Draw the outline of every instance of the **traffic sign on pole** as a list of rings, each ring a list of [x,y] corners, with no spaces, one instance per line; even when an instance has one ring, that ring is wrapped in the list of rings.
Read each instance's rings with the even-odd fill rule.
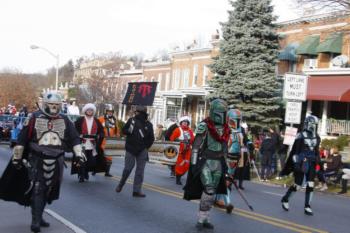
[[[298,74],[286,73],[285,76],[284,83],[283,98],[289,100],[293,100],[306,101],[307,91],[308,76],[306,75]]]
[[[300,124],[301,115],[302,107],[302,102],[298,101],[288,101],[286,105],[285,119],[285,123],[298,124]]]

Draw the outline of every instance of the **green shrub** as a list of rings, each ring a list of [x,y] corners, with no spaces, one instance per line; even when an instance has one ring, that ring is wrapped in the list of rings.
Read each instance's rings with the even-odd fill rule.
[[[342,151],[344,147],[348,145],[349,141],[349,137],[345,135],[341,135],[343,136],[340,136],[335,139],[323,139],[321,143],[321,147],[322,147],[329,150],[330,149],[335,146],[337,146],[338,147],[340,151]]]
[[[125,122],[121,120],[117,120],[117,126],[120,136],[120,137],[124,137],[125,136],[122,131],[123,126],[124,128]]]

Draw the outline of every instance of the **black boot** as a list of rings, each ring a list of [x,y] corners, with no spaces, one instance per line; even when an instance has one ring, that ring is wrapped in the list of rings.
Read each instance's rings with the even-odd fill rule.
[[[42,221],[42,215],[45,205],[45,201],[42,195],[37,195],[33,194],[31,206],[32,220],[31,227],[31,231],[35,233],[40,232],[40,229]],[[34,191],[35,193],[35,188]]]
[[[338,191],[338,194],[343,194],[347,193],[347,182],[349,182],[345,179],[342,179],[341,181],[342,189],[339,193]]]
[[[181,178],[181,176],[177,175],[176,178],[176,184],[178,185],[182,185]]]
[[[282,198],[281,200],[282,206],[282,208],[286,211],[290,210],[289,209],[289,199],[293,192],[296,192],[296,187],[297,186],[293,185],[291,186],[290,186],[286,193]]]
[[[226,212],[227,214],[231,214],[233,209],[234,209],[234,206],[231,204],[230,204],[226,206]]]
[[[79,183],[81,183],[85,181],[83,176],[79,175],[78,176]]]
[[[85,168],[85,164],[82,164],[79,168],[78,173],[78,177],[79,183],[81,183],[85,181],[85,173],[86,175]]]
[[[243,183],[243,179],[239,179],[239,189],[244,190]]]
[[[49,223],[42,218],[40,224],[41,227],[48,227],[51,225]]]
[[[109,163],[107,166],[106,164],[106,168],[105,175],[107,177],[114,177],[110,174],[110,170],[111,166]]]
[[[119,183],[115,190],[118,194],[119,193],[122,191],[124,184],[123,183]]]
[[[41,231],[40,228],[41,224],[40,226],[40,221],[32,212],[32,217],[31,230],[32,232],[37,233]]]
[[[310,205],[313,194],[313,187],[311,187],[308,185],[307,184],[305,195],[305,202],[304,213],[307,215],[312,216],[313,214],[313,212]]]

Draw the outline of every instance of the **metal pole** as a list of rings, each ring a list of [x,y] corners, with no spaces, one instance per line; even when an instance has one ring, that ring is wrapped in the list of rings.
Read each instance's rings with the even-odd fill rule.
[[[58,90],[58,81],[59,67],[59,55],[57,55],[56,58],[57,62],[56,60],[56,73],[55,88],[57,92]]]

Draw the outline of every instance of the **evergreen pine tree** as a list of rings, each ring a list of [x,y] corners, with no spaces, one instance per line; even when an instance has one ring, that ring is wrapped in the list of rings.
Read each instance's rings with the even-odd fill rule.
[[[209,84],[215,89],[212,97],[218,97],[226,99],[229,105],[232,105],[242,111],[244,117],[250,126],[255,127],[267,127],[277,124],[281,121],[280,114],[281,92],[281,86],[275,75],[275,69],[278,52],[278,36],[276,32],[276,26],[273,22],[276,18],[272,15],[273,9],[271,5],[271,0],[238,0],[230,2],[234,9],[229,11],[229,17],[228,22],[222,24],[223,38],[220,44],[220,51],[219,56],[214,59],[214,63],[211,66],[211,70],[215,75]]]

